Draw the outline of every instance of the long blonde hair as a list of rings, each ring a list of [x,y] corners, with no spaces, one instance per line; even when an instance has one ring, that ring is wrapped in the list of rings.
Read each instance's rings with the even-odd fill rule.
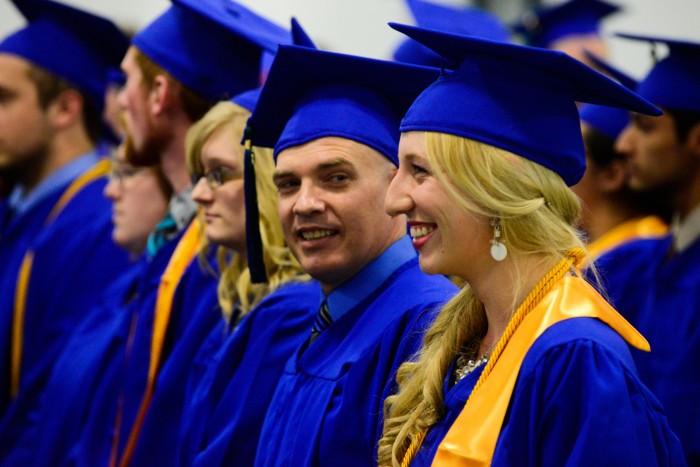
[[[581,212],[580,201],[559,176],[547,168],[509,152],[480,142],[442,133],[426,133],[428,159],[436,177],[454,201],[466,211],[500,219],[502,235],[516,266],[516,291],[525,281],[526,273],[518,269],[518,258],[536,255],[544,258],[543,263],[554,264],[564,257],[566,252],[574,248],[584,248],[577,226]],[[487,324],[484,307],[467,283],[456,296],[445,305],[424,337],[422,348],[414,360],[403,363],[397,373],[398,393],[385,400],[383,437],[379,440],[378,461],[381,466],[399,466],[409,446],[435,423],[444,414],[443,385],[450,366],[460,349],[485,335]]]
[[[220,275],[217,290],[218,298],[225,320],[229,323],[236,305],[240,311],[236,318],[240,320],[243,316],[254,308],[263,298],[283,284],[291,280],[303,281],[308,280],[308,276],[304,275],[301,267],[288,248],[284,239],[277,210],[277,191],[273,181],[274,162],[271,149],[255,148],[256,160],[256,184],[260,217],[259,224],[263,247],[263,259],[267,270],[268,280],[267,284],[252,284],[246,258],[222,246],[212,245],[206,240],[200,250],[200,262],[208,266],[207,253],[215,246]],[[232,102],[221,102],[216,105],[187,132],[186,145],[187,168],[190,174],[203,172],[201,157],[201,151],[208,138],[217,130],[225,126],[233,133],[235,142],[241,140],[250,111]],[[242,145],[231,149],[242,158],[244,149]],[[203,228],[201,216],[199,220]]]

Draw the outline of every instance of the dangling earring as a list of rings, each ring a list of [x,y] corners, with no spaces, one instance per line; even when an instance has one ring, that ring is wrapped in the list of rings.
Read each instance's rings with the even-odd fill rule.
[[[506,258],[507,254],[507,249],[504,243],[500,241],[501,233],[500,218],[495,218],[491,221],[491,225],[494,229],[493,238],[491,241],[491,248],[490,252],[492,257],[495,261],[502,261]]]

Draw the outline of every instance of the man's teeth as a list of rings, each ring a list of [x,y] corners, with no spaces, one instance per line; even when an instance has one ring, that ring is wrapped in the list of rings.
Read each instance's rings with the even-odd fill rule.
[[[410,229],[410,234],[413,239],[425,236],[432,232],[435,228],[426,226],[416,227],[412,226]]]
[[[306,240],[317,239],[329,236],[330,236],[334,233],[330,230],[317,230],[313,231],[305,231],[301,233],[302,238]]]

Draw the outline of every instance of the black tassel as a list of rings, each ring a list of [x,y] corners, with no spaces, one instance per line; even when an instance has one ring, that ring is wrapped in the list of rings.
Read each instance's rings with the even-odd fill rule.
[[[263,283],[267,282],[267,275],[263,257],[263,248],[259,224],[259,211],[257,197],[255,169],[254,171],[255,159],[255,155],[252,149],[251,127],[247,127],[245,131],[244,140],[245,147],[244,166],[244,188],[245,194],[246,216],[247,256],[252,283]]]

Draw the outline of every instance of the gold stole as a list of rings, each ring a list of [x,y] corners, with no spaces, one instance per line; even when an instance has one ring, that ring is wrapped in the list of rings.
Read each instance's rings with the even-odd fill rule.
[[[530,347],[543,332],[556,323],[570,318],[587,317],[596,318],[606,323],[617,332],[631,345],[642,350],[650,351],[649,344],[640,333],[615,310],[582,278],[567,276],[560,280],[524,319],[513,335],[479,390],[473,394],[440,444],[432,465],[441,467],[490,465],[506,412],[523,359]]]
[[[11,354],[10,394],[13,399],[18,395],[20,386],[25,313],[27,297],[34,257],[34,253],[31,246],[24,256],[18,275],[15,295],[11,342]],[[90,169],[74,180],[63,193],[48,215],[44,225],[48,226],[54,221],[73,198],[88,184],[106,175],[109,171],[110,163],[108,159],[102,159]]]
[[[595,241],[591,242],[588,246],[588,250],[590,257],[594,260],[613,249],[623,244],[632,240],[650,238],[657,238],[665,235],[668,231],[668,225],[659,218],[655,216],[648,216],[643,218],[627,221],[615,227]]]
[[[166,333],[170,320],[174,295],[178,285],[185,271],[197,254],[203,238],[203,230],[195,218],[190,224],[177,246],[160,280],[155,308],[147,385],[119,465],[124,466],[129,465],[154,391],[156,378],[162,362],[162,352]],[[115,455],[118,443],[114,443],[110,465],[114,465]]]

